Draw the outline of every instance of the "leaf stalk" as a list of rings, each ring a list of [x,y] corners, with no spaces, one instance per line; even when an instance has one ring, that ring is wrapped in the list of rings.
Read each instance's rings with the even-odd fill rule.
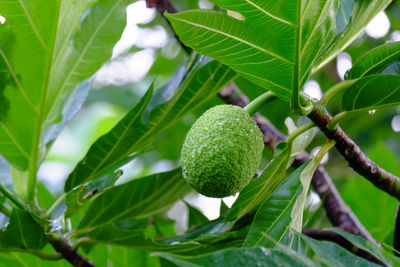
[[[24,209],[24,204],[17,199],[12,193],[7,190],[4,186],[0,184],[0,192],[7,198],[16,206],[21,209]]]
[[[314,127],[314,123],[312,122],[310,122],[298,128],[290,134],[287,140],[288,145],[289,144],[293,142],[296,137],[297,137],[306,131]]]
[[[321,105],[325,105],[326,106],[330,99],[337,94],[342,92],[352,85],[355,81],[356,80],[348,80],[341,82],[333,86],[327,91],[319,102]]]

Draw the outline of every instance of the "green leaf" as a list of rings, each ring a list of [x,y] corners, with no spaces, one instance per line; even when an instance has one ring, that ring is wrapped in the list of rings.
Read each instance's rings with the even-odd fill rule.
[[[11,176],[12,180],[13,188],[16,194],[17,195],[22,198],[24,198],[25,197],[27,193],[27,189],[26,182],[28,178],[28,172],[24,171],[20,171],[11,165],[10,168]]]
[[[41,207],[47,210],[52,206],[56,199],[55,198],[48,190],[44,184],[40,183],[39,183],[37,187],[37,202],[39,205]]]
[[[303,152],[310,144],[314,139],[315,136],[319,131],[317,127],[314,127],[310,129],[301,134],[293,140],[291,152],[291,156],[293,157]],[[289,117],[288,116],[285,120],[285,124],[288,129],[288,131],[289,135],[303,125],[301,125],[297,127],[293,120]]]
[[[252,210],[266,199],[280,184],[288,167],[291,153],[291,150],[286,143],[279,143],[276,148],[283,146],[281,150],[277,150],[275,156],[263,171],[259,177],[253,179],[240,193],[238,198],[229,211],[226,217],[226,221],[236,221]]]
[[[342,108],[346,111],[357,111],[369,109],[375,109],[384,107],[397,105],[400,104],[400,75],[382,74],[372,75],[361,78],[354,83],[348,88],[347,88],[342,97]]]
[[[342,33],[346,28],[350,21],[352,12],[355,6],[355,4],[354,0],[342,0],[340,3],[338,11],[336,17],[337,34]]]
[[[94,79],[89,78],[79,83],[71,93],[66,100],[62,109],[62,120],[58,123],[50,125],[46,130],[43,135],[42,139],[44,144],[46,145],[47,149],[52,145],[52,141],[57,138],[65,126],[77,113],[81,109],[89,94],[90,88],[92,87]]]
[[[353,65],[353,66],[345,76],[347,80],[355,79],[360,78],[364,76],[373,74],[377,74],[384,70],[388,65],[400,59],[400,42],[390,42],[377,47],[371,50],[360,57]]]
[[[44,128],[58,120],[64,103],[74,88],[76,84],[91,76],[101,67],[103,63],[110,59],[112,54],[112,50],[115,44],[120,38],[126,23],[126,7],[132,1],[126,0],[99,0],[95,5],[91,6],[94,0],[76,1],[62,1],[58,31],[65,31],[66,33],[57,34],[55,51],[50,72],[49,87],[44,113],[45,119],[44,124]],[[82,16],[88,7],[90,7],[87,14],[81,22]],[[75,26],[79,26],[78,32],[72,32]],[[73,33],[73,42],[71,42],[71,36]]]
[[[343,248],[339,246],[334,243],[325,241],[318,241],[306,236],[302,234],[298,234],[311,248],[322,262],[328,266],[334,267],[343,266],[343,267],[350,266],[358,266],[363,267],[376,266],[380,266],[355,255]]]
[[[172,76],[169,84],[159,89],[150,101],[152,92],[150,89],[137,106],[132,109],[111,131],[96,141],[92,146],[87,154],[70,175],[67,180],[65,186],[65,191],[67,192],[76,186],[88,180],[94,179],[106,171],[119,166],[123,164],[131,154],[142,150],[148,146],[161,133],[184,117],[188,113],[196,109],[217,93],[219,90],[236,76],[232,70],[221,64],[215,61],[208,62],[206,58],[202,57],[198,57],[190,68],[187,73],[179,72],[177,76]],[[177,81],[179,86],[175,89]]]
[[[17,252],[1,252],[0,250],[0,267],[34,267],[32,266],[39,267],[56,267],[54,266],[63,267],[68,267],[72,265],[65,260],[59,260],[55,262],[53,259],[53,261],[40,259],[39,257],[25,253]]]
[[[151,257],[148,252],[127,248],[116,246],[111,246],[108,250],[108,261],[112,263],[114,267],[115,266],[119,266],[142,267],[153,267],[160,266],[158,259],[155,257]]]
[[[31,178],[35,176],[38,164],[42,159],[44,150],[41,144],[44,133],[50,125],[60,120],[63,104],[77,83],[89,77],[97,71],[105,61],[111,57],[112,48],[121,35],[125,21],[125,9],[129,2],[128,0],[99,0],[90,10],[87,16],[82,19],[83,14],[92,4],[94,0],[78,1],[39,0],[34,2],[20,1],[16,2],[4,1],[0,3],[1,14],[7,19],[7,24],[0,26],[1,37],[0,44],[0,72],[5,72],[6,80],[3,74],[0,89],[0,102],[5,103],[0,112],[0,153],[15,166],[23,171],[29,169]],[[20,123],[20,117],[24,117],[24,124]]]
[[[188,208],[189,213],[188,214],[189,219],[188,221],[188,225],[190,229],[191,227],[205,223],[209,221],[207,217],[200,211],[197,209],[186,203],[186,205]]]
[[[117,171],[116,173],[112,172],[113,173],[108,173],[98,179],[88,183],[88,184],[78,186],[66,194],[65,199],[66,211],[65,209],[64,215],[66,218],[70,217],[80,211],[83,206],[96,194],[103,192],[111,187],[117,180],[122,174],[122,171]]]
[[[193,266],[236,266],[263,266],[267,267],[272,266],[319,266],[319,264],[315,263],[301,255],[289,249],[278,249],[272,250],[262,247],[257,247],[255,248],[242,248],[228,249],[198,256],[180,256],[172,254],[162,253],[155,253],[152,254],[164,258],[180,266],[186,267]]]
[[[230,208],[226,205],[224,201],[221,201],[220,212],[220,216],[226,215],[225,214]]]
[[[181,168],[172,171],[156,174],[134,180],[125,184],[119,185],[105,192],[92,201],[92,202],[82,219],[77,228],[80,229],[88,228],[108,223],[115,222],[129,218],[145,218],[156,214],[162,212],[183,196],[189,190],[186,182],[183,178]]]
[[[367,26],[370,21],[380,12],[386,8],[393,0],[358,0],[353,10],[349,23],[344,31],[337,35],[333,43],[330,44],[329,51],[319,58],[318,63],[317,61],[313,70],[313,73],[324,66],[329,62],[334,59],[337,55],[345,49],[355,40],[359,37]]]
[[[139,249],[149,251],[170,251],[176,253],[180,251],[192,250],[199,247],[199,243],[191,241],[187,242],[177,242],[173,243],[154,240],[151,238],[145,235],[149,221],[149,219],[140,219],[138,220],[125,220],[117,222],[105,224],[82,231],[78,232],[82,235],[89,238],[91,243],[97,243],[112,244],[126,247]]]
[[[355,235],[353,235],[342,230],[337,228],[327,228],[326,230],[330,231],[335,232],[343,237],[351,243],[360,249],[364,250],[368,252],[383,263],[388,266],[400,266],[400,260],[398,257],[394,256],[392,252],[389,252],[381,247],[365,239]]]
[[[195,10],[174,14],[166,14],[169,20],[182,41],[201,54],[212,57],[233,68],[236,72],[260,86],[272,91],[278,96],[288,101],[292,93],[297,94],[307,79],[316,60],[323,54],[335,35],[335,16],[339,1],[335,0],[306,0],[274,1],[250,0],[213,0],[212,2],[226,9],[240,13],[243,19],[237,19],[221,11],[203,10]]]
[[[292,210],[297,198],[301,191],[302,186],[300,180],[301,174],[308,164],[306,163],[292,173],[262,204],[258,209],[245,240],[243,246],[247,247],[256,246],[262,246],[272,248],[281,240],[286,233],[291,220],[291,216]]]
[[[54,45],[54,36],[58,19],[59,1],[51,0],[52,1],[39,0],[34,2],[28,1],[0,1],[1,14],[7,19],[7,24],[0,25],[0,72],[5,72],[6,80],[2,80],[0,90],[1,102],[7,104],[1,108],[0,121],[0,153],[15,166],[24,170],[28,169],[29,163],[36,155],[34,147],[38,144],[39,137],[35,135],[35,131],[40,130],[41,124],[39,120],[42,103],[47,90],[48,72],[51,65],[52,53]],[[24,119],[24,123],[19,122],[22,116]]]
[[[191,230],[187,233],[183,235],[170,238],[163,241],[169,243],[180,242],[184,242],[194,240],[198,241],[199,240],[203,240],[201,241],[212,239],[216,236],[219,236],[227,232],[232,224],[232,222],[224,222],[224,218],[219,218],[208,222],[198,226]]]
[[[0,232],[0,248],[16,248],[20,249],[23,248],[28,249],[39,250],[43,248],[47,243],[47,239],[44,233],[42,228],[34,221],[30,214],[24,211],[17,209],[13,209],[11,215],[9,224],[4,232]]]
[[[145,251],[135,250],[131,248],[127,248],[118,246],[108,245],[96,245],[91,251],[89,255],[89,259],[97,266],[116,266],[145,267],[160,267],[159,258],[150,256],[150,253]]]
[[[302,189],[297,198],[293,206],[291,213],[291,221],[289,227],[299,232],[303,229],[303,214],[305,206],[306,199],[309,191],[311,181],[314,173],[319,164],[319,160],[322,160],[315,157],[305,167],[300,174],[300,181],[302,186],[301,189]]]

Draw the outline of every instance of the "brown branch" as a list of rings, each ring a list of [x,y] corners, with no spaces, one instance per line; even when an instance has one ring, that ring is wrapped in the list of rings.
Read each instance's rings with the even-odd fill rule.
[[[68,242],[68,241],[53,234],[52,234],[48,236],[48,239],[49,243],[53,246],[56,251],[60,253],[63,257],[64,258],[74,266],[81,267],[95,267],[95,265],[89,260],[85,258],[81,255],[75,250],[73,250],[71,246]]]
[[[353,140],[349,138],[339,126],[332,130],[327,128],[328,125],[332,118],[324,106],[318,104],[316,110],[308,116],[324,133],[328,138],[336,141],[336,148],[349,164],[349,166],[362,176],[366,178],[378,188],[400,200],[400,179],[396,176],[379,167],[376,163],[369,159],[361,150]]]
[[[377,243],[347,205],[343,201],[335,186],[332,182],[329,176],[321,165],[320,165],[315,172],[312,181],[313,187],[323,201],[324,207],[329,218],[333,226],[337,227],[345,231],[362,237],[372,242]],[[272,151],[276,144],[281,141],[286,140],[286,136],[280,132],[264,117],[257,113],[253,117],[264,135],[264,142]],[[237,89],[235,83],[231,83],[219,92],[219,95],[226,103],[245,107],[249,102],[248,98]],[[303,153],[296,156],[292,166],[297,168],[310,159],[310,157],[307,153]]]
[[[385,266],[382,262],[377,259],[372,255],[366,251],[360,249],[354,245],[346,239],[340,235],[334,232],[324,230],[314,229],[305,229],[301,232],[306,235],[314,239],[322,241],[330,241],[335,243],[344,248],[352,253],[369,261],[376,263],[380,265]]]

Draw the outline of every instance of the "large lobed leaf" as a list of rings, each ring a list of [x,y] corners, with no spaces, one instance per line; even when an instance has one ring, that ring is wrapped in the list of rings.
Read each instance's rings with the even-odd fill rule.
[[[61,267],[67,267],[71,266],[70,263],[65,260],[58,260],[55,264],[54,260],[43,260],[36,256],[25,253],[17,252],[0,252],[0,267],[26,267],[30,266],[41,267],[52,267],[56,266]]]
[[[45,119],[43,127],[46,128],[52,123],[59,120],[60,113],[63,105],[67,98],[74,88],[76,84],[91,76],[101,67],[103,63],[110,59],[112,54],[112,50],[115,44],[120,38],[126,22],[126,7],[130,2],[130,0],[99,0],[97,4],[91,5],[95,0],[77,1],[68,1],[64,0],[61,7],[59,26],[56,38],[56,44],[49,80],[48,91],[43,112]],[[80,26],[76,32],[72,32],[77,26]],[[83,15],[85,18],[81,21]],[[81,12],[89,12],[86,14]],[[91,6],[89,10],[86,9]],[[71,42],[72,33],[73,37]]]
[[[114,223],[110,223],[89,229],[83,233],[85,237],[90,239],[93,244],[99,243],[110,244],[127,247],[131,249],[138,249],[148,251],[166,251],[176,253],[183,251],[192,250],[197,248],[201,245],[196,242],[188,241],[190,242],[177,242],[172,244],[158,241],[146,236],[145,230],[146,231],[149,223],[149,219],[141,219],[137,220],[127,220]]]
[[[260,206],[257,211],[245,240],[243,246],[247,247],[256,246],[262,246],[272,248],[281,240],[288,230],[291,219],[292,210],[297,198],[301,191],[302,186],[300,181],[300,177],[307,164],[303,164],[300,168],[296,169]]]
[[[62,107],[65,101],[77,83],[89,77],[97,71],[105,61],[111,57],[112,49],[122,32],[125,21],[125,9],[129,2],[128,0],[101,0],[97,1],[91,0],[80,1],[56,0],[46,1],[42,0],[34,1],[0,1],[1,14],[6,18],[6,24],[0,25],[0,88],[0,101],[3,105],[0,111],[0,153],[15,166],[22,170],[26,170],[30,167],[31,176],[36,175],[36,167],[43,156],[41,149],[41,139],[48,126],[60,120]],[[89,7],[92,7],[85,17],[82,17]],[[22,117],[25,123],[19,123]]]
[[[1,14],[8,20],[6,24],[0,25],[0,72],[3,72],[0,90],[1,103],[3,103],[0,116],[0,152],[9,162],[22,169],[27,169],[33,156],[32,152],[35,136],[35,129],[40,122],[38,122],[42,101],[46,94],[48,74],[46,70],[50,69],[54,42],[54,34],[56,30],[59,10],[59,1],[55,0],[21,1],[16,2],[12,1],[0,1]],[[23,117],[24,123],[19,122]]]
[[[275,156],[259,176],[251,181],[240,193],[238,198],[232,207],[228,212],[226,217],[226,221],[236,222],[246,214],[262,203],[279,187],[286,177],[285,174],[287,169],[290,165],[293,157],[305,149],[309,145],[316,133],[316,129],[312,128],[295,138],[291,144],[284,142],[279,143],[275,148]],[[290,133],[297,129],[296,125],[291,120],[287,120],[286,123]]]
[[[343,248],[336,244],[332,242],[324,241],[318,241],[307,236],[300,234],[301,238],[306,241],[306,242],[311,248],[320,260],[327,266],[331,267],[344,266],[342,267],[349,266],[372,267],[376,267],[380,265],[375,264],[355,255]]]
[[[10,222],[4,232],[0,232],[0,252],[2,248],[30,249],[31,250],[40,250],[47,244],[47,239],[44,233],[42,228],[34,221],[30,214],[22,210],[17,209],[13,209],[10,219]]]
[[[369,51],[360,57],[353,65],[346,75],[345,79],[349,80],[363,77],[367,75],[375,74],[379,73],[385,69],[388,65],[396,61],[400,60],[400,42],[390,42],[377,47]]]
[[[346,6],[352,8],[352,13],[349,21],[346,28],[337,36],[330,46],[329,51],[319,58],[317,62],[313,71],[314,72],[324,66],[329,62],[334,59],[337,55],[350,45],[354,40],[360,36],[369,23],[376,15],[387,7],[393,0],[342,0],[341,5],[343,9]],[[343,17],[347,17],[346,15]]]
[[[249,266],[266,266],[264,267],[273,266],[301,266],[308,267],[321,266],[302,255],[288,248],[281,248],[272,250],[262,247],[257,247],[255,248],[244,248],[228,249],[198,256],[181,256],[164,253],[155,253],[153,254],[164,258],[174,263],[178,266],[186,267],[193,266],[228,266],[226,267],[235,266],[242,267]]]
[[[360,249],[367,251],[369,253],[379,260],[387,266],[400,266],[400,259],[394,255],[391,251],[386,250],[379,246],[365,239],[355,235],[353,235],[338,228],[329,228],[325,230],[327,230],[335,232],[343,237],[351,243]]]
[[[172,205],[176,201],[182,197],[188,192],[189,188],[182,176],[182,171],[180,168],[172,171],[156,174],[134,180],[125,184],[119,185],[105,192],[95,199],[92,202],[82,219],[77,228],[80,230],[87,228],[92,228],[104,224],[120,221],[129,218],[145,218],[154,215],[163,211]]]
[[[344,93],[342,99],[342,108],[346,111],[356,111],[368,109],[373,109],[396,105],[400,104],[400,75],[382,74],[372,75],[366,76],[358,80],[349,87]]]
[[[315,62],[325,52],[335,35],[335,17],[339,2],[338,0],[304,0],[274,1],[252,0],[213,0],[212,2],[226,9],[240,13],[243,19],[237,19],[221,11],[203,10],[193,10],[167,16],[182,41],[200,53],[214,58],[231,67],[240,74],[255,83],[273,92],[285,100],[289,100],[292,92],[299,91],[308,77]]]
[[[179,72],[170,79],[170,83],[158,90],[152,99],[152,90],[149,90],[137,106],[132,109],[111,131],[97,140],[92,146],[86,155],[69,176],[65,185],[65,191],[69,191],[78,185],[88,180],[92,180],[107,171],[123,164],[133,153],[141,151],[152,143],[155,138],[169,127],[181,119],[186,114],[200,106],[217,93],[223,86],[236,77],[236,74],[229,68],[215,61],[208,62],[208,58],[198,57],[190,68],[187,73]],[[176,88],[177,81],[179,86]]]
[[[260,204],[279,186],[283,179],[289,164],[291,153],[291,148],[285,143],[281,143],[276,146],[278,147],[282,146],[281,150],[276,149],[275,156],[263,171],[260,176],[252,180],[240,193],[238,198],[228,212],[225,220],[228,222],[231,221],[237,221]]]

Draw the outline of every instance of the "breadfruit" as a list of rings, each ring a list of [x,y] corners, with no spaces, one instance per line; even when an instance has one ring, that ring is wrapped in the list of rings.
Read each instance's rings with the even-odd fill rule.
[[[250,181],[254,176],[259,165],[264,147],[263,136],[256,124],[245,110],[237,106],[229,105],[220,105],[207,110],[193,125],[186,136],[181,153],[181,161],[183,176],[191,186],[198,192],[206,196],[220,198],[233,195],[243,189]]]

